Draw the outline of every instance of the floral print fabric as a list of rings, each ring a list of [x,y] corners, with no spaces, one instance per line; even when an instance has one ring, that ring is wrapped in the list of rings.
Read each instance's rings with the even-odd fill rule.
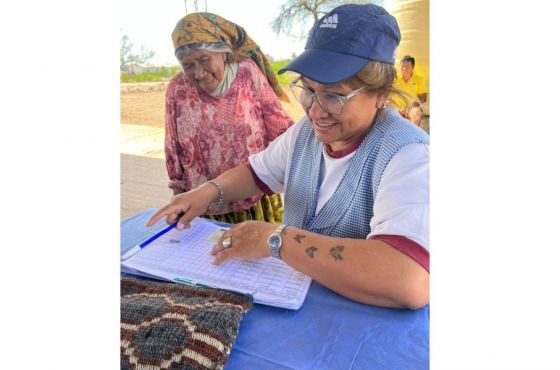
[[[262,151],[273,140],[287,129],[293,122],[284,111],[277,97],[259,68],[254,63],[250,58],[239,62],[239,69],[236,77],[229,90],[220,97],[213,97],[202,90],[180,73],[171,80],[166,93],[165,143],[166,165],[170,180],[169,184],[170,188],[189,190],[198,186],[207,180],[215,178],[227,170],[241,164],[247,163],[249,155]],[[237,212],[248,209],[260,199],[257,195],[240,202],[229,204],[220,213]]]

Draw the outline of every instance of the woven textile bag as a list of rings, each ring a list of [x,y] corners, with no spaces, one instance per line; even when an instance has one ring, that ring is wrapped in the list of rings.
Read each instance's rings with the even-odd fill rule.
[[[252,308],[253,303],[251,298],[242,294],[216,289],[198,288],[171,283],[152,281],[130,277],[121,277],[121,369],[172,369],[176,370],[199,369],[223,369],[229,357],[230,352],[237,336],[242,315]]]

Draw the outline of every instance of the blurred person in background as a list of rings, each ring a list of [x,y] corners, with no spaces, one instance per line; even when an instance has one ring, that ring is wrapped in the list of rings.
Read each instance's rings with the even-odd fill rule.
[[[206,183],[216,187],[221,186],[212,180],[231,168],[247,163],[249,156],[260,152],[293,123],[292,119],[286,114],[279,99],[288,99],[279,85],[266,57],[243,28],[217,15],[209,13],[192,13],[179,20],[171,34],[176,56],[183,70],[172,78],[166,92],[165,115],[165,155],[170,187],[175,195],[188,191]],[[235,223],[247,220],[260,220],[274,223],[282,221],[283,201],[279,194],[264,195],[255,193],[245,198],[230,202],[219,207],[209,206],[202,216],[224,222]]]
[[[414,73],[415,59],[409,55],[405,55],[400,62],[400,72],[395,82],[395,88],[404,94],[393,95],[392,98],[397,108],[403,117],[408,118],[408,113],[412,108],[419,107],[421,108],[421,104],[426,103],[427,99],[427,88],[425,80],[421,75]]]
[[[415,125],[421,127],[423,113],[419,105],[413,105],[413,107],[409,109],[407,113],[407,117],[409,121],[410,121]]]

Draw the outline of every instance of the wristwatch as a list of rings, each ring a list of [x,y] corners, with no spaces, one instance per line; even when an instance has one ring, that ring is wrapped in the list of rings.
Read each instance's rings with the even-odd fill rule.
[[[273,257],[281,259],[280,253],[280,249],[282,245],[282,236],[281,234],[287,226],[288,225],[282,224],[281,223],[269,237],[267,241],[267,243]]]

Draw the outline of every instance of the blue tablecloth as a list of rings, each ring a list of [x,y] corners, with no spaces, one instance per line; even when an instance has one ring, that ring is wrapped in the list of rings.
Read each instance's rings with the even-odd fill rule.
[[[238,336],[225,370],[268,369],[352,369],[417,370],[429,368],[429,306],[414,311],[408,310],[382,308],[360,304],[347,299],[335,293],[318,283],[313,282],[303,306],[297,311],[256,304],[242,319]],[[161,221],[151,229],[143,227],[155,210],[151,209],[124,220],[121,224],[121,251],[125,250],[149,237],[165,224]]]

